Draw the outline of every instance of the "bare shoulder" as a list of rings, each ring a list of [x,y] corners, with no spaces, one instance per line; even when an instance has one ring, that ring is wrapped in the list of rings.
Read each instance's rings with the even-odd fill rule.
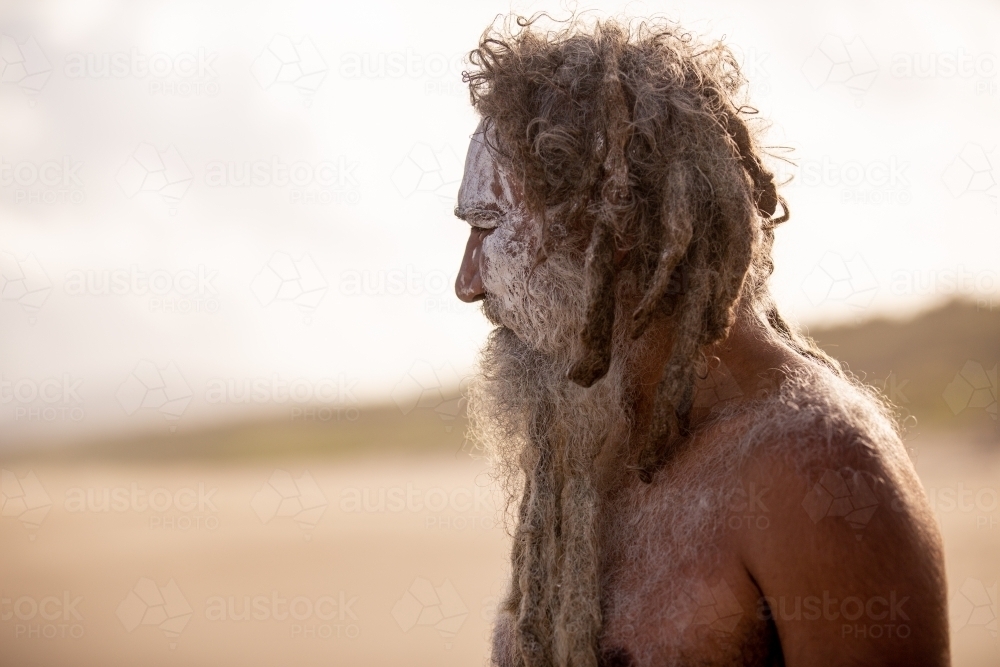
[[[847,380],[818,368],[792,373],[774,397],[764,402],[745,428],[748,442],[742,473],[744,481],[768,489],[768,530],[742,532],[738,539],[743,562],[762,593],[758,614],[777,625],[788,664],[808,664],[835,645],[847,659],[878,660],[893,654],[901,664],[947,665],[948,647],[942,545],[928,502],[892,421],[875,396]]]
[[[787,520],[818,524],[831,517],[854,532],[855,541],[861,541],[866,528],[879,512],[919,524],[932,518],[924,492],[891,415],[876,394],[854,382],[821,368],[801,367],[792,372],[774,396],[761,401],[743,425],[744,475],[771,486],[778,495],[775,500],[784,506],[797,508]]]

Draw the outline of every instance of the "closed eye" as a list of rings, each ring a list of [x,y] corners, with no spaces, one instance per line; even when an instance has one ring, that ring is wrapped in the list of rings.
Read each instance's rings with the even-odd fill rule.
[[[499,221],[486,221],[482,223],[476,222],[470,222],[470,226],[475,230],[486,232],[492,232],[496,229],[499,224]]]
[[[455,215],[464,220],[474,229],[489,230],[495,229],[501,222],[503,217],[501,213],[497,211],[486,209],[472,209],[460,210],[456,209]]]

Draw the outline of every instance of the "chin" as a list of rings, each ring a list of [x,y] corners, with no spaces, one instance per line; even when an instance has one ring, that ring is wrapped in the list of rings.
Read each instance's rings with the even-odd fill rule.
[[[573,352],[575,336],[563,327],[559,328],[547,327],[545,322],[537,322],[527,317],[518,317],[513,313],[504,310],[498,298],[487,294],[482,303],[482,310],[488,321],[496,327],[496,331],[511,334],[527,349],[546,356],[555,361]]]
[[[497,327],[507,327],[501,316],[496,297],[488,293],[486,293],[480,303],[481,307],[481,311],[488,321],[493,325]]]

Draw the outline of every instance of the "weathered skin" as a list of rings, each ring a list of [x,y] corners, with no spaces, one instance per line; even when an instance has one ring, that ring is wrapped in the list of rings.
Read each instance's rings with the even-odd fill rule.
[[[602,592],[604,629],[601,645],[602,665],[786,665],[793,667],[828,665],[948,665],[949,659],[945,585],[941,539],[916,475],[898,440],[874,437],[870,427],[842,415],[831,416],[832,433],[789,432],[743,448],[739,465],[719,465],[731,453],[730,442],[751,442],[751,429],[762,428],[756,417],[734,410],[734,418],[707,420],[711,411],[778,394],[789,375],[800,371],[826,377],[749,314],[742,311],[728,338],[705,352],[719,361],[714,372],[699,384],[692,420],[695,437],[646,485],[636,475],[615,473],[615,448],[606,448],[599,460],[603,503]],[[497,167],[482,143],[473,137],[455,212],[473,226],[455,286],[458,297],[467,303],[483,299],[483,242],[497,224],[517,224],[517,233],[533,239],[538,230],[532,219],[503,215],[517,208],[518,191]],[[648,333],[667,342],[635,366],[646,392],[634,406],[639,425],[643,424],[669,348],[670,330],[662,327]],[[815,509],[823,494],[815,489],[822,478],[834,485],[838,478],[850,485],[854,505]],[[514,647],[509,618],[500,617],[495,633],[494,662],[507,665]],[[719,510],[703,510],[707,497],[726,497]],[[861,506],[852,526],[843,515]],[[784,419],[778,407],[767,416],[772,422]],[[687,520],[702,511],[710,513],[707,520]]]

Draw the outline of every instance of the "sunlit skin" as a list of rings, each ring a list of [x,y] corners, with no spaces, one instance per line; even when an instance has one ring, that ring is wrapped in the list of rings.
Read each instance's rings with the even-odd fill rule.
[[[801,504],[815,484],[772,450],[772,454],[756,456],[744,470],[744,487],[766,488],[767,530],[727,530],[716,546],[723,558],[696,574],[710,584],[724,579],[742,611],[738,624],[723,641],[737,646],[742,656],[736,663],[694,626],[677,639],[696,665],[759,665],[782,664],[797,667],[824,665],[949,665],[945,583],[941,541],[916,478],[902,486],[887,484],[875,490],[879,507],[864,530],[864,540],[843,520],[826,519],[813,523]],[[483,241],[493,230],[479,226],[517,205],[518,187],[508,181],[476,134],[470,145],[455,213],[472,226],[456,282],[456,295],[469,304],[485,297],[482,275],[484,264]],[[747,400],[764,387],[777,387],[785,376],[781,368],[794,369],[806,362],[751,315],[741,311],[728,337],[705,352],[719,359],[741,391],[732,401]],[[669,323],[662,321],[645,333],[664,341],[637,363],[634,372],[641,378],[644,392],[634,407],[639,433],[648,420],[653,393],[667,359],[671,337]],[[881,477],[887,463],[881,455],[863,451],[849,434],[819,456],[822,466],[836,471],[848,467]],[[613,607],[605,610],[604,664],[629,665],[637,645],[657,638],[625,633]],[[688,453],[692,461],[698,458],[699,444],[720,437],[706,420],[707,408],[692,413],[694,441]],[[796,617],[791,608],[792,599],[821,599],[819,619]],[[859,598],[868,607],[858,621],[843,618],[838,602],[850,597]],[[643,581],[617,580],[617,599],[638,595]],[[789,609],[760,612],[763,597],[787,600]],[[523,237],[537,242],[538,224],[531,218],[516,230]],[[598,460],[598,468],[613,466],[615,449],[609,446]],[[597,481],[602,496],[609,501],[623,489]],[[649,605],[670,605],[647,588],[641,592]],[[604,517],[604,525],[628,525],[630,516]],[[671,562],[654,563],[659,572],[671,574]],[[643,484],[636,475],[625,477],[627,484]]]

